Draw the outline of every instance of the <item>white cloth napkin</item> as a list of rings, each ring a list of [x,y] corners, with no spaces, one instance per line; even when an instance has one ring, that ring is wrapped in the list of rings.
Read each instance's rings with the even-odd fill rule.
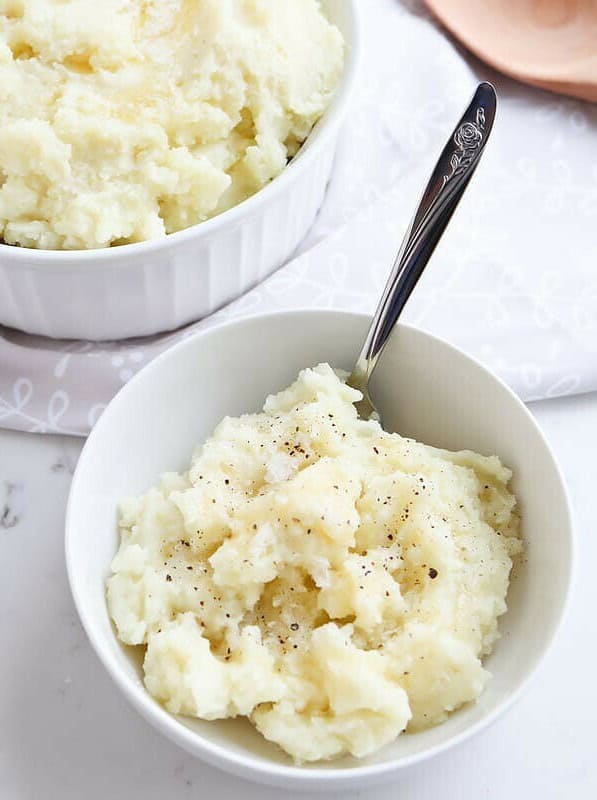
[[[86,435],[113,394],[147,361],[179,339],[221,320],[275,309],[305,307],[373,310],[404,230],[438,154],[480,79],[494,81],[501,99],[498,120],[482,162],[446,234],[408,305],[405,320],[446,338],[483,361],[527,400],[597,389],[597,107],[526,87],[498,75],[451,43],[416,0],[362,0],[363,50],[359,86],[343,135],[325,205],[298,255],[267,281],[212,317],[169,335],[116,343],[57,342],[0,328],[0,426],[30,431]]]

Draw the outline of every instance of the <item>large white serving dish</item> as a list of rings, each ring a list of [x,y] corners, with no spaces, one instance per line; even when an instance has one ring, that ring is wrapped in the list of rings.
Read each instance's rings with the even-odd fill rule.
[[[163,238],[99,250],[79,251],[43,251],[0,244],[0,324],[48,337],[104,340],[143,336],[178,327],[209,314],[257,284],[288,259],[310,228],[322,203],[331,172],[338,136],[347,112],[355,80],[358,46],[356,0],[322,0],[322,8],[343,34],[347,47],[345,71],[331,104],[298,153],[281,175],[252,197],[216,217]]]

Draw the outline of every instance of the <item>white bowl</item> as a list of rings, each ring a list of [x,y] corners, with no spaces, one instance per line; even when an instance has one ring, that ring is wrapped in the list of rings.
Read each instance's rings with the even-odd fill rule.
[[[455,713],[443,724],[425,732],[406,735],[362,762],[349,757],[326,764],[296,767],[279,749],[264,740],[245,720],[206,722],[169,715],[143,688],[139,659],[118,643],[106,607],[105,583],[117,545],[116,506],[123,496],[143,492],[166,470],[186,470],[195,445],[205,439],[224,415],[260,409],[266,394],[287,387],[301,368],[324,361],[350,369],[369,322],[364,315],[327,311],[299,311],[250,318],[220,326],[183,341],[148,365],[120,391],[101,417],[83,449],[72,484],[66,520],[66,553],[69,579],[79,615],[96,652],[121,690],[148,721],[187,751],[230,772],[283,788],[328,789],[354,788],[390,778],[401,768],[437,753],[479,731],[515,700],[551,644],[562,615],[570,587],[573,547],[570,507],[562,477],[545,439],[528,410],[508,388],[476,362],[448,344],[414,328],[398,326],[375,373],[372,391],[387,427],[431,444],[452,449],[470,448],[485,454],[497,453],[514,471],[513,487],[521,503],[526,551],[524,562],[513,576],[508,599],[509,610],[500,622],[502,637],[486,664],[494,676],[479,700]]]
[[[99,250],[81,251],[43,251],[0,244],[0,324],[51,337],[102,340],[148,335],[178,327],[209,314],[257,284],[287,260],[310,228],[322,203],[330,175],[339,132],[347,111],[355,79],[358,45],[356,0],[321,0],[327,17],[340,29],[348,46],[344,73],[331,104],[298,153],[281,175],[252,197],[212,219],[160,239]]]

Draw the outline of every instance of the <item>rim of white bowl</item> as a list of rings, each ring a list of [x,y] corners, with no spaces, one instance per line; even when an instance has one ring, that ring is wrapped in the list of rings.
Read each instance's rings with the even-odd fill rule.
[[[30,248],[0,243],[0,256],[3,266],[26,264],[29,269],[45,269],[53,265],[60,266],[62,270],[69,267],[78,268],[82,266],[86,269],[109,266],[124,257],[132,258],[176,247],[195,237],[208,236],[214,231],[226,226],[233,226],[252,214],[262,205],[270,201],[274,201],[276,196],[288,188],[298,170],[305,170],[335,134],[345,119],[352,97],[357,75],[361,49],[360,28],[360,15],[357,0],[346,0],[350,12],[351,26],[351,42],[346,51],[345,64],[340,82],[333,95],[331,103],[308,136],[298,153],[277,177],[254,194],[236,205],[209,219],[161,237],[112,247],[70,250],[57,250]],[[118,270],[126,269],[128,265],[119,263]]]
[[[233,320],[225,320],[211,328],[197,332],[166,350],[150,362],[123,386],[108,405],[91,432],[81,452],[71,483],[65,518],[65,554],[68,580],[77,612],[94,651],[124,696],[152,726],[189,753],[227,772],[261,783],[280,786],[284,780],[302,782],[306,789],[317,789],[316,784],[329,782],[329,790],[347,788],[353,780],[383,781],[384,776],[442,754],[487,728],[495,722],[520,699],[553,646],[569,608],[576,566],[576,549],[574,519],[568,488],[559,464],[546,437],[528,408],[507,384],[476,359],[446,340],[412,325],[398,323],[400,328],[413,330],[424,338],[439,342],[453,352],[471,362],[504,389],[538,433],[554,467],[562,489],[569,534],[570,566],[566,579],[565,597],[549,640],[525,677],[511,694],[480,720],[449,739],[418,753],[378,764],[340,768],[259,763],[253,757],[237,755],[188,728],[153,699],[142,684],[136,684],[123,673],[95,636],[93,621],[83,610],[71,557],[71,512],[81,466],[94,440],[101,435],[103,425],[109,424],[110,407],[131,391],[139,377],[150,370],[159,370],[162,360],[169,358],[174,351],[193,346],[196,339],[217,335],[222,329],[282,316],[333,315],[371,320],[371,316],[361,312],[325,309],[292,309],[243,316]]]

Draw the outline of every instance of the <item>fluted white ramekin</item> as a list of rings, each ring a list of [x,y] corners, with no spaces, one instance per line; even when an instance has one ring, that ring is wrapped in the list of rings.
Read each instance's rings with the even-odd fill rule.
[[[209,314],[241,294],[273,272],[291,255],[311,226],[323,200],[330,174],[340,128],[348,108],[354,82],[358,55],[358,41],[356,0],[321,0],[325,12],[341,31],[348,46],[344,73],[332,103],[292,162],[274,181],[246,201],[212,219],[160,239],[106,249],[83,251],[45,251],[0,245],[0,324],[51,337],[100,340],[142,336],[173,329]]]

